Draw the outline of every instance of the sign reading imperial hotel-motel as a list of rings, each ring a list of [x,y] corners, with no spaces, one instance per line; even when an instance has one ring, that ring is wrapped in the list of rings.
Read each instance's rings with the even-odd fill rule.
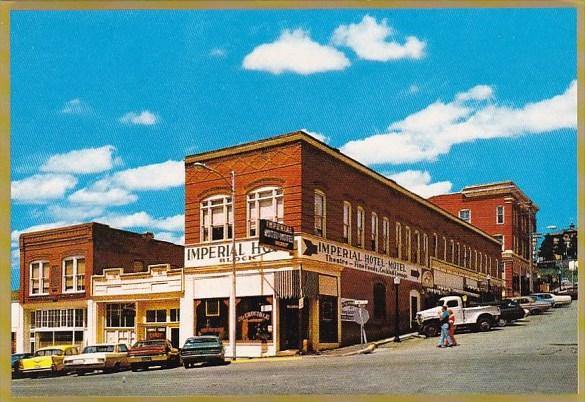
[[[489,277],[493,294],[501,293],[501,244],[482,231],[305,133],[300,131],[250,143],[185,157],[185,247],[155,240],[150,233],[142,235],[111,229],[96,223],[21,236],[20,332],[15,341],[17,351],[27,351],[69,339],[80,345],[98,342],[121,342],[130,344],[137,340],[166,338],[179,347],[192,335],[217,334],[226,343],[226,357],[231,357],[235,344],[238,357],[270,356],[286,349],[316,351],[360,342],[360,325],[347,318],[355,301],[366,307],[369,318],[364,328],[370,341],[394,335],[395,310],[399,309],[399,332],[412,332],[412,320],[417,311],[435,303],[440,295],[456,293],[480,296]],[[55,316],[73,318],[75,328],[60,328]],[[108,247],[92,248],[97,244],[124,244],[123,248]],[[395,276],[402,280],[396,289],[394,283]],[[233,188],[226,178],[233,174]]]

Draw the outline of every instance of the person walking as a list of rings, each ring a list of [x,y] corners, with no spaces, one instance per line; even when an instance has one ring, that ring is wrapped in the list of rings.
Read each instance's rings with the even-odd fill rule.
[[[455,317],[454,313],[452,309],[448,309],[449,318],[448,319],[449,326],[448,335],[451,341],[451,345],[447,344],[447,346],[457,346],[458,344],[455,338],[455,332],[456,328],[455,323]]]
[[[440,337],[437,347],[444,348],[442,347],[451,346],[452,342],[449,336],[449,314],[445,305],[443,305],[439,313],[440,325],[441,330]]]

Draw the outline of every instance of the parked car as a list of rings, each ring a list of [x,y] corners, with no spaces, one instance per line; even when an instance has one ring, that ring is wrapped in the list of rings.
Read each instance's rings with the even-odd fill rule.
[[[180,359],[179,350],[173,347],[169,340],[163,339],[159,340],[146,340],[136,342],[128,352],[128,361],[133,372],[141,369],[145,369],[151,366],[159,366],[167,368],[172,367],[176,367],[180,365]]]
[[[31,357],[34,355],[31,353],[17,353],[11,355],[11,357],[12,377],[18,378],[18,377],[22,376],[19,366],[20,362],[22,359]]]
[[[559,307],[563,305],[570,305],[572,302],[572,297],[569,295],[556,295],[552,293],[548,293],[540,292],[541,293],[536,293],[533,295],[537,295],[546,299],[552,299],[554,302],[553,307]]]
[[[99,345],[86,346],[81,354],[72,356],[66,356],[64,359],[65,370],[67,373],[74,372],[79,376],[95,370],[101,370],[104,372],[118,371],[129,367],[128,358],[128,347],[124,344],[97,344]]]
[[[220,337],[213,335],[207,335],[203,336],[195,336],[187,339],[180,353],[183,364],[185,368],[191,368],[195,363],[202,362],[206,362],[218,364],[222,364],[225,363],[224,347]]]
[[[501,313],[498,323],[499,326],[504,326],[515,321],[523,318],[527,315],[527,311],[517,302],[510,299],[502,299],[498,305],[500,309]]]
[[[551,303],[539,301],[531,297],[527,296],[519,296],[515,297],[511,297],[510,299],[519,303],[521,307],[529,311],[531,315],[539,314],[548,310],[551,308]]]
[[[574,286],[563,287],[561,290],[561,288],[553,289],[552,292],[555,295],[563,295],[570,296],[572,300],[576,300],[578,297],[578,288],[577,284],[572,285]]]
[[[64,360],[65,356],[77,355],[79,352],[77,346],[71,345],[61,345],[42,348],[37,350],[32,357],[20,360],[19,371],[24,375],[35,375],[41,373],[49,373],[53,375],[64,373]]]
[[[500,310],[498,306],[491,305],[471,307],[463,307],[463,302],[460,296],[447,296],[439,299],[437,307],[417,312],[416,317],[419,333],[424,334],[429,337],[438,335],[440,331],[439,315],[440,307],[444,305],[453,310],[455,317],[455,325],[459,327],[472,327],[480,331],[487,331],[497,324],[500,316]]]
[[[534,298],[538,301],[540,301],[547,302],[551,304],[551,307],[555,307],[556,302],[554,297],[552,294],[548,293],[533,293],[529,296]]]

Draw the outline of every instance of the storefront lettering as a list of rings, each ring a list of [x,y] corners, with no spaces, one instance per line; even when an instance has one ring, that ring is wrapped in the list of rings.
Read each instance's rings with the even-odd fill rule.
[[[238,317],[238,321],[241,322],[245,320],[251,321],[254,320],[258,320],[262,321],[266,320],[270,320],[271,318],[270,314],[265,313],[258,311],[250,311],[243,314]]]

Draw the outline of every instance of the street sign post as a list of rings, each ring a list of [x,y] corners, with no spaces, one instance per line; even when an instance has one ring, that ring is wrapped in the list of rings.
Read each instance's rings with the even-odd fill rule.
[[[260,219],[259,224],[259,244],[267,246],[272,248],[292,251],[294,248],[294,229],[293,227],[276,222],[264,219]]]

